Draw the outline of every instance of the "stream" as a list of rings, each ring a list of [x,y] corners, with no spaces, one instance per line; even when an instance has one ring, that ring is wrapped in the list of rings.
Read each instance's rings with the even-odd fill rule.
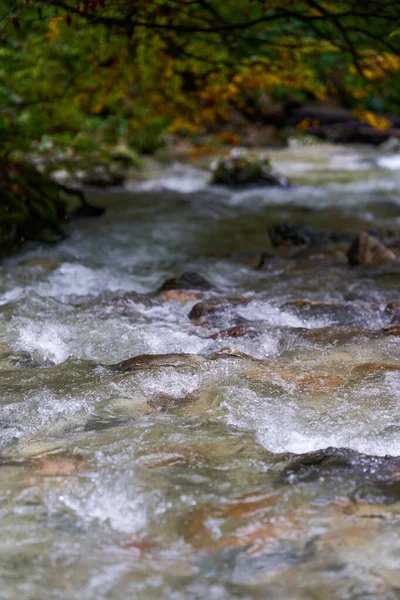
[[[400,155],[375,149],[321,145],[271,151],[272,163],[294,184],[287,188],[257,188],[233,192],[208,184],[204,170],[176,164],[129,183],[125,189],[88,192],[89,201],[107,208],[105,216],[69,223],[67,239],[56,246],[31,245],[0,265],[0,594],[1,600],[204,600],[261,599],[309,600],[398,599],[400,592],[400,269],[398,262],[381,268],[349,267],[342,240],[360,231],[400,231]],[[322,232],[338,232],[337,244],[327,255],[317,249],[270,251],[268,227],[284,222],[306,225]],[[159,289],[165,281],[188,272],[203,276],[194,289]]]

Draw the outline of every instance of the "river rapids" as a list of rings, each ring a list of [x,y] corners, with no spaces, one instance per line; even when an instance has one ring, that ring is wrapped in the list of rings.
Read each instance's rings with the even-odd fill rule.
[[[273,164],[294,183],[289,188],[259,188],[233,192],[208,185],[206,172],[177,164],[144,180],[128,182],[127,188],[88,193],[90,202],[107,207],[105,216],[70,223],[66,240],[56,246],[27,245],[22,253],[0,264],[0,599],[5,600],[223,600],[282,599],[289,600],[398,599],[400,591],[400,267],[396,262],[385,268],[349,267],[341,249],[346,237],[362,231],[388,231],[400,237],[400,155],[372,149],[322,145],[273,151]],[[282,222],[308,225],[321,232],[338,232],[336,249],[328,256],[316,249],[276,255],[268,248],[268,227]],[[161,288],[166,279],[196,272],[211,284],[188,289]]]

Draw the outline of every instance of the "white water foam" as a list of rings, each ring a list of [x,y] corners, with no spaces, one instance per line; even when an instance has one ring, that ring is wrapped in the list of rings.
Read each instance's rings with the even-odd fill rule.
[[[13,326],[17,328],[18,332],[18,338],[16,343],[16,347],[21,350],[30,352],[33,356],[39,357],[39,359],[59,364],[67,360],[70,355],[68,340],[70,332],[67,326],[52,322],[42,322],[20,317],[13,320]]]
[[[203,171],[199,169],[177,163],[174,163],[163,176],[143,182],[128,182],[125,187],[129,191],[161,192],[165,190],[178,192],[186,194],[200,191],[204,189],[208,186],[210,175],[209,171]]]
[[[39,282],[35,287],[36,291],[43,296],[50,296],[62,299],[67,299],[72,296],[97,295],[106,291],[131,291],[136,289],[137,285],[134,277],[126,273],[120,274],[115,274],[106,268],[102,269],[95,269],[76,263],[64,263],[44,281]]]
[[[377,159],[377,163],[380,167],[393,171],[399,171],[400,169],[400,153],[380,157]]]
[[[254,300],[243,307],[238,307],[238,313],[243,317],[249,320],[256,321],[262,320],[263,322],[276,327],[280,326],[298,328],[309,328],[307,329],[321,328],[329,325],[329,321],[326,319],[303,319],[293,314],[264,301]]]

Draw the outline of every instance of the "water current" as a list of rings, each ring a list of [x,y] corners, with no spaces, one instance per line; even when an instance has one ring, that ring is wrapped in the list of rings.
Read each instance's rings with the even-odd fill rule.
[[[0,264],[0,598],[6,600],[98,600],[363,599],[396,599],[400,597],[400,348],[399,339],[400,268],[396,263],[381,269],[351,268],[346,261],[341,239],[362,231],[400,232],[400,155],[371,149],[323,145],[273,151],[275,167],[292,181],[292,187],[232,191],[207,185],[207,172],[179,164],[121,189],[88,192],[90,201],[107,207],[105,216],[70,223],[66,240],[56,246],[27,245],[23,252]],[[268,228],[283,221],[338,233],[338,243],[328,256],[316,249],[292,255],[290,247],[277,256],[269,250]],[[210,282],[210,289],[157,291],[166,279],[195,271]]]

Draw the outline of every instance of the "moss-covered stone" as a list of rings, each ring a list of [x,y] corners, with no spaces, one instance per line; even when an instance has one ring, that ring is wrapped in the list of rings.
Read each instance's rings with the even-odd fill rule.
[[[225,185],[231,187],[236,187],[252,185],[277,186],[283,186],[287,185],[286,179],[273,172],[269,159],[265,156],[259,157],[253,157],[239,151],[232,151],[229,157],[219,158],[212,166],[213,175],[210,183],[221,185]]]
[[[0,256],[6,255],[18,248],[26,240],[45,240],[51,242],[63,238],[62,223],[66,215],[66,203],[62,196],[59,186],[28,163],[17,163],[2,159],[0,163]]]

